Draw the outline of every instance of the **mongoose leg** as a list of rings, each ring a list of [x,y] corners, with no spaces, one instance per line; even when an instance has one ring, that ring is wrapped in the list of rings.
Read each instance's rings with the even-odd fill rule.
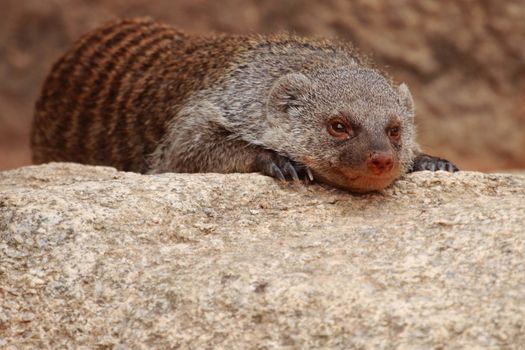
[[[313,181],[313,176],[310,169],[293,161],[286,157],[271,151],[267,151],[259,154],[256,158],[255,166],[258,171],[265,175],[273,177],[283,181],[291,180],[296,181],[301,181],[301,179],[306,183]]]
[[[437,157],[422,153],[419,153],[415,158],[411,168],[410,167],[409,172],[424,171],[422,170],[436,171],[441,170],[451,172],[455,172],[459,170],[454,164],[447,160]]]
[[[273,151],[246,142],[227,129],[228,122],[224,118],[220,110],[212,103],[205,101],[200,101],[194,104],[190,104],[183,108],[177,117],[178,122],[169,130],[169,135],[158,147],[151,157],[152,173],[169,172],[214,172],[221,173],[242,172],[258,172],[284,181],[288,180],[299,181],[303,178],[305,182],[313,181],[313,177],[310,170]]]

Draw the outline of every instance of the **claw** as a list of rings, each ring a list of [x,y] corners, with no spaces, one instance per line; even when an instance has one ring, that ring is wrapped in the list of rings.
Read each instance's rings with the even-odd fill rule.
[[[270,167],[270,171],[271,175],[282,181],[286,181],[285,177],[282,172],[279,168],[275,163],[272,163]]]
[[[314,179],[313,175],[311,171],[307,166],[306,169],[307,170],[305,170],[309,180],[312,182],[314,181]]]
[[[459,170],[454,164],[450,163],[446,164],[446,171],[453,172],[457,172]]]
[[[459,170],[456,166],[447,160],[425,154],[419,154],[414,160],[412,167],[410,170],[410,172],[426,170],[433,171],[442,170],[444,171],[455,172]]]
[[[294,167],[290,162],[286,162],[284,168],[285,172],[289,174],[295,182],[296,181],[300,181],[298,174]]]
[[[294,180],[292,181],[300,182],[303,177],[308,184],[308,179],[313,180],[313,176],[310,169],[293,161],[285,156],[272,152],[265,152],[259,154],[256,159],[257,170],[266,175],[276,178],[281,181]]]

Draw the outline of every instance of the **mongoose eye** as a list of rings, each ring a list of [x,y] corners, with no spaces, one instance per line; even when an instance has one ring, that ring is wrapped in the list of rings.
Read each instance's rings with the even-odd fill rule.
[[[388,134],[390,138],[397,139],[400,137],[400,128],[399,126],[395,126],[388,129]]]
[[[327,128],[330,135],[336,138],[341,140],[348,139],[353,135],[353,131],[346,121],[341,118],[335,118],[330,121]]]

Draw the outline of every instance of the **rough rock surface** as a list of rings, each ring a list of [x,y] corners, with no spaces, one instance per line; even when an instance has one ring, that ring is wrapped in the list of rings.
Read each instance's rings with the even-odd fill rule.
[[[151,176],[120,172],[110,168],[53,163],[0,173],[0,347],[101,347],[119,345],[123,348],[153,347],[238,349],[297,348],[521,348],[525,342],[525,176],[462,172],[453,174],[424,172],[409,175],[384,192],[357,196],[316,186],[281,185],[270,178],[254,174],[167,174]]]
[[[525,168],[525,0],[473,1],[442,0],[438,1],[405,0],[401,1],[341,0],[308,1],[300,0],[177,0],[47,0],[0,0],[0,7],[0,84],[0,170],[29,163],[28,136],[33,107],[42,83],[53,62],[79,35],[109,20],[120,17],[151,16],[190,32],[207,33],[214,31],[231,33],[292,31],[306,36],[334,36],[351,41],[371,56],[397,80],[407,82],[415,98],[422,146],[429,152],[455,161],[463,169],[489,170],[494,169]]]

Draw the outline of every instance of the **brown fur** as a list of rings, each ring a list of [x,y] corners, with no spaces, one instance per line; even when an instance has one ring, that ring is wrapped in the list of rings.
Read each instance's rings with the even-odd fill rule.
[[[94,164],[110,165],[122,170],[146,172],[146,156],[151,153],[166,130],[168,121],[177,113],[177,109],[191,92],[205,88],[221,78],[221,71],[231,63],[231,57],[241,49],[234,37],[197,38],[185,41],[186,36],[171,27],[146,20],[127,20],[107,25],[81,38],[54,66],[42,89],[42,94],[37,104],[32,133],[33,162],[38,163],[53,161],[67,161]],[[198,50],[204,46],[207,50]]]
[[[319,41],[287,36],[189,36],[170,27],[150,20],[136,19],[108,24],[82,37],[58,60],[44,84],[41,96],[37,102],[31,138],[34,163],[63,161],[114,166],[120,170],[151,173],[168,171],[187,172],[259,172],[282,179],[294,179],[314,176],[323,182],[355,191],[367,191],[383,188],[408,170],[440,169],[454,170],[452,163],[429,156],[419,157],[414,135],[412,98],[406,85],[395,86],[391,80],[373,68],[348,45],[332,41]],[[353,130],[347,137],[336,139],[327,132],[335,117],[340,118]],[[394,123],[400,131],[399,137],[389,136]]]

